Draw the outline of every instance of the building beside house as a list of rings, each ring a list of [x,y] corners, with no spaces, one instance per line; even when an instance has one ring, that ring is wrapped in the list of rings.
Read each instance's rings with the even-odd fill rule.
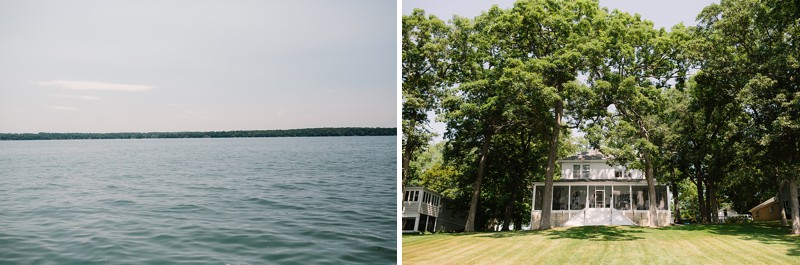
[[[747,214],[741,214],[734,210],[729,207],[725,207],[723,208],[718,210],[718,220],[720,223],[724,223],[730,218],[745,218],[749,220],[752,218]]]
[[[554,181],[551,218],[551,225],[555,227],[564,226],[607,225],[647,225],[648,221],[649,200],[647,182],[642,171],[634,169],[629,169],[624,166],[609,166],[609,158],[598,151],[593,150],[562,159],[556,161],[561,165],[561,178]],[[669,203],[671,197],[667,186],[656,184],[657,218],[658,225],[668,225],[673,223]],[[544,182],[535,182],[533,186],[533,206],[531,210],[532,229],[538,228],[541,218],[544,189]]]
[[[754,221],[763,221],[780,220],[780,215],[778,201],[776,196],[765,201],[749,210],[751,214]]]
[[[446,207],[450,200],[444,196],[438,193],[424,187],[406,187],[403,198],[402,209],[402,232],[406,233],[419,232],[433,232],[442,231],[446,232],[463,230],[465,226],[465,219],[463,215],[452,212]]]
[[[758,221],[780,220],[781,218],[779,211],[780,207],[779,203],[783,205],[784,212],[787,219],[791,219],[791,213],[790,194],[789,185],[784,185],[780,198],[774,197],[767,200],[749,210],[752,214],[753,220]],[[798,194],[800,194],[800,187],[798,187]],[[800,200],[800,196],[798,196],[798,200]]]

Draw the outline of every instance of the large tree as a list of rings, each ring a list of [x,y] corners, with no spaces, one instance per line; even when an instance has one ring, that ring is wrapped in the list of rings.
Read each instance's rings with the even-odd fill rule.
[[[413,155],[419,150],[427,145],[432,133],[427,127],[429,121],[427,113],[437,108],[437,100],[445,83],[448,70],[450,66],[446,61],[447,39],[449,28],[447,24],[433,15],[426,15],[422,9],[415,9],[411,15],[403,15],[402,20],[402,99],[403,103],[402,114],[403,149],[402,162],[402,181],[404,188],[409,175],[409,166]]]
[[[522,0],[515,3],[503,21],[512,29],[507,37],[523,66],[527,71],[541,75],[541,84],[531,87],[539,92],[538,101],[530,104],[547,104],[550,113],[546,123],[549,127],[548,138],[548,158],[545,167],[545,186],[543,208],[539,229],[551,229],[550,216],[552,205],[553,184],[559,148],[562,144],[562,135],[566,129],[563,122],[565,112],[570,110],[566,108],[580,95],[585,95],[587,88],[576,81],[578,75],[593,55],[592,48],[597,46],[594,24],[596,19],[601,19],[603,14],[596,1],[582,0],[578,1]]]
[[[800,17],[800,8],[795,2],[768,0],[735,0],[726,1],[706,7],[700,15],[700,28],[703,29],[706,37],[714,40],[716,45],[730,55],[720,58],[706,57],[709,62],[708,69],[725,69],[722,76],[728,80],[727,84],[738,91],[737,97],[741,104],[741,108],[749,117],[749,129],[746,136],[754,139],[753,143],[758,143],[752,148],[760,148],[764,150],[764,157],[769,163],[777,178],[786,180],[789,186],[792,217],[792,233],[800,235],[800,216],[798,212],[797,185],[800,162],[800,104],[800,64],[797,57],[800,52],[798,47],[800,27],[797,22]]]
[[[596,95],[594,100],[603,110],[608,109],[596,122],[591,124],[588,130],[593,142],[605,153],[611,155],[616,163],[626,164],[643,170],[648,187],[649,215],[649,226],[653,227],[658,226],[654,168],[658,158],[659,149],[654,140],[662,124],[660,118],[666,107],[663,94],[670,85],[670,80],[676,80],[681,85],[686,70],[679,59],[681,43],[686,41],[685,27],[679,26],[672,28],[675,37],[664,30],[655,30],[651,22],[618,10],[613,10],[605,21],[604,30],[605,43],[603,61],[596,62],[589,73],[589,81]]]
[[[468,232],[474,231],[483,181],[489,158],[493,137],[505,127],[517,121],[511,114],[515,94],[508,92],[507,78],[504,77],[504,71],[511,64],[507,61],[506,50],[502,48],[502,39],[505,34],[497,24],[505,11],[495,6],[473,20],[457,16],[453,20],[453,32],[451,38],[451,54],[450,59],[455,66],[455,86],[451,89],[447,98],[443,101],[444,115],[448,130],[445,136],[451,140],[472,145],[479,149],[478,164],[473,183],[465,229]]]

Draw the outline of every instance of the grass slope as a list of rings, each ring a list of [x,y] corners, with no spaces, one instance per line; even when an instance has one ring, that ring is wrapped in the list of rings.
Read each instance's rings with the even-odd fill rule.
[[[770,223],[697,225],[674,226],[661,228],[590,226],[552,229],[547,231],[527,231],[423,235],[402,235],[402,254],[403,264],[679,264],[800,264],[800,237],[786,235],[790,230],[770,221]]]

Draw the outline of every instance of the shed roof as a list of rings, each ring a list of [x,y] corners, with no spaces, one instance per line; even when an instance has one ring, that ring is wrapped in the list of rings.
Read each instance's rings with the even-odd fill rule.
[[[757,210],[758,209],[766,207],[776,202],[777,201],[775,197],[773,197],[769,199],[756,206],[749,210],[751,213]]]

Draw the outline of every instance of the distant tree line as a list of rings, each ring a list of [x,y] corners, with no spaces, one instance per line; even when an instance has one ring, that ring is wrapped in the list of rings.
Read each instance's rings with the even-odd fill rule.
[[[348,127],[346,128],[313,128],[278,130],[260,130],[226,131],[186,132],[131,132],[109,133],[50,133],[46,132],[32,133],[6,133],[0,134],[0,140],[62,140],[85,139],[134,139],[157,138],[222,138],[245,137],[312,137],[335,136],[396,136],[396,128],[370,128]]]

